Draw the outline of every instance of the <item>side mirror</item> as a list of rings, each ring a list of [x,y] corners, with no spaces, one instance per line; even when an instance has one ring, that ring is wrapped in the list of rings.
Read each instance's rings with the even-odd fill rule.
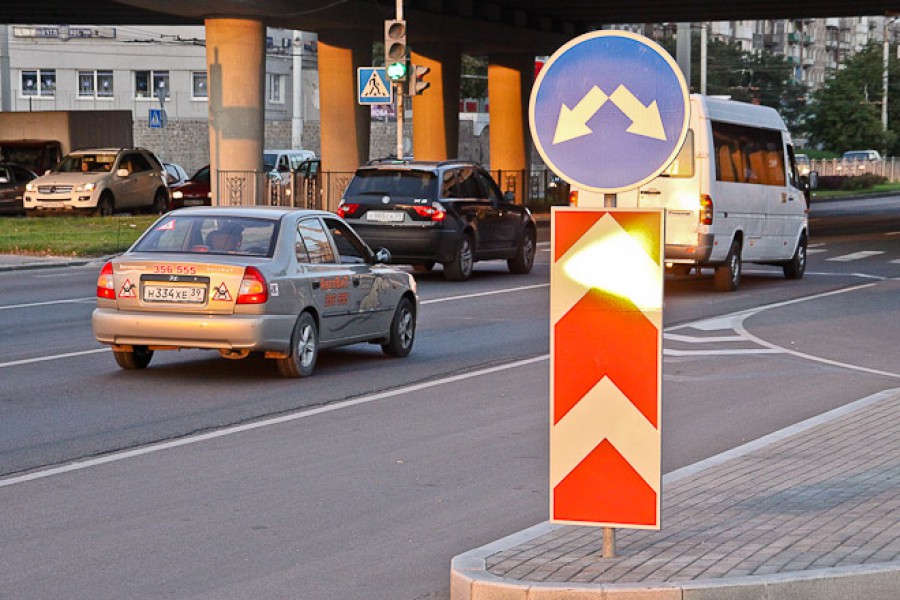
[[[818,185],[818,171],[811,171],[807,176],[807,180],[809,189],[817,189]]]
[[[123,178],[128,177],[130,173],[129,173],[128,169],[122,168],[121,168],[116,171],[116,175]]]
[[[389,264],[391,260],[391,255],[389,251],[385,248],[379,248],[375,253],[375,259],[376,263],[381,264]]]
[[[510,203],[515,203],[515,194],[514,192],[510,190],[511,191],[506,191],[503,196],[504,201]]]

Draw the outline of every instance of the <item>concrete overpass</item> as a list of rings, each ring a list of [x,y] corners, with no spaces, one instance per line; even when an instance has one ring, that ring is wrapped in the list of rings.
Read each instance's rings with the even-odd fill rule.
[[[262,169],[265,32],[267,26],[316,31],[319,36],[319,69],[321,97],[321,149],[324,171],[351,172],[369,157],[369,108],[356,105],[356,68],[372,64],[372,42],[383,40],[383,21],[395,15],[395,0],[42,0],[38,2],[6,2],[0,10],[0,23],[129,24],[206,24],[209,87],[210,158],[214,170],[257,171]],[[792,18],[886,14],[898,8],[894,0],[805,0],[766,0],[739,2],[716,0],[683,0],[679,2],[586,0],[405,0],[404,8],[413,63],[429,66],[431,89],[414,99],[413,145],[416,158],[439,160],[456,156],[458,141],[458,103],[462,54],[489,56],[488,89],[491,114],[490,149],[492,170],[523,171],[528,167],[527,104],[533,78],[533,56],[549,54],[572,37],[606,23]]]

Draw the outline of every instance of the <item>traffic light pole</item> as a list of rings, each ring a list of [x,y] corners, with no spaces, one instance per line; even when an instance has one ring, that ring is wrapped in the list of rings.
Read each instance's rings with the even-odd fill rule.
[[[396,123],[397,127],[396,140],[397,140],[396,155],[398,160],[403,160],[404,156],[403,145],[404,115],[404,87],[402,81],[393,82],[396,101]],[[396,19],[401,22],[404,18],[403,9],[403,0],[396,0]]]

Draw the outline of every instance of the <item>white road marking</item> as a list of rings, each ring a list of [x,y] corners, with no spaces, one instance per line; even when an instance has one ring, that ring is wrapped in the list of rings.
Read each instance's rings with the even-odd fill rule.
[[[0,306],[0,310],[6,310],[24,308],[28,308],[60,304],[64,304],[94,302],[96,301],[96,297],[92,296],[90,297],[68,299],[49,301]]]
[[[549,283],[547,283],[496,290],[420,301],[421,305],[473,298],[478,297],[549,287]],[[0,363],[0,368],[4,368],[24,365],[104,352],[109,352],[108,348],[95,349],[19,360]],[[84,302],[89,300],[93,302],[95,298],[85,298],[6,306],[0,306],[0,310],[4,309],[51,305],[51,304]]]
[[[860,251],[828,259],[828,261],[843,262],[848,262],[867,258],[879,255],[884,254],[884,251]]]
[[[533,289],[545,288],[549,287],[549,283],[537,284],[504,289],[473,293],[469,294],[424,300],[420,300],[420,305],[432,304],[444,302],[480,297],[521,291]]]
[[[293,421],[370,403],[453,383],[521,367],[548,360],[549,354],[539,356],[421,383],[310,409],[303,409],[277,417],[225,428],[215,431],[105,455],[0,480],[0,488],[76,471],[170,449]]]
[[[28,359],[24,359],[0,363],[0,368],[4,368],[49,361],[104,352],[109,352],[109,348],[100,348],[96,349],[88,350],[39,357]]]

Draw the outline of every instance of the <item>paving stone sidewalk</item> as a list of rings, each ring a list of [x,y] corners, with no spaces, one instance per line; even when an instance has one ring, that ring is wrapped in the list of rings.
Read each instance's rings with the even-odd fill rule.
[[[602,559],[602,529],[588,527],[543,525],[530,540],[526,534],[506,545],[500,544],[482,554],[485,586],[467,586],[465,579],[478,573],[465,569],[473,563],[460,560],[454,598],[519,598],[515,595],[489,595],[491,581],[507,592],[517,588],[532,590],[528,598],[537,598],[535,590],[551,591],[554,587],[587,590],[602,584],[607,595],[614,588],[679,591],[666,597],[688,598],[685,588],[696,589],[726,581],[737,584],[869,572],[877,573],[875,596],[855,594],[846,598],[900,598],[900,390],[890,390],[857,402],[754,443],[710,461],[672,474],[664,480],[661,531],[617,530],[618,558]],[[737,595],[729,594],[710,598],[775,597],[771,595]]]

